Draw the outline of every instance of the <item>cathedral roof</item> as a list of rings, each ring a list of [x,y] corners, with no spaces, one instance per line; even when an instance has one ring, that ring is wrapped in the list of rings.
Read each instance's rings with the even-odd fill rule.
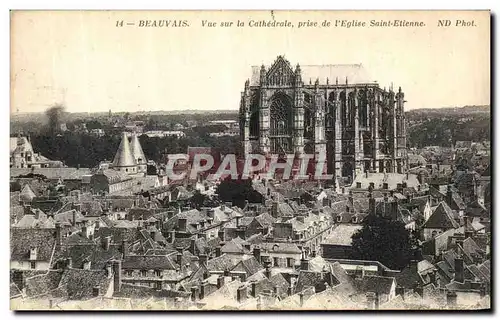
[[[140,143],[137,135],[135,133],[132,137],[131,144],[130,143],[132,154],[136,162],[139,162],[139,159],[141,159],[143,163],[146,163],[147,161]]]
[[[307,84],[310,80],[313,84],[318,78],[320,86],[326,84],[328,78],[330,84],[334,84],[338,78],[338,84],[345,84],[347,78],[348,84],[359,84],[372,83],[374,82],[369,75],[367,71],[362,64],[331,64],[329,65],[300,65],[302,81]],[[250,81],[250,86],[257,86],[260,82],[260,66],[252,66],[252,75]],[[266,66],[266,70],[269,70],[270,66]]]
[[[122,140],[120,144],[116,154],[113,161],[113,166],[116,167],[120,167],[133,166],[136,164],[131,149],[126,133],[124,132],[122,136]]]

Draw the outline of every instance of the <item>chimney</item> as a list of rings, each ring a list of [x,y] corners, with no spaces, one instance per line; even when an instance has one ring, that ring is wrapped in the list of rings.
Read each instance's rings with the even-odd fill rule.
[[[108,237],[103,237],[102,240],[102,246],[105,251],[108,251],[110,247],[111,240],[111,236],[106,236]]]
[[[265,269],[264,274],[269,280],[271,277],[271,263],[268,259],[268,261],[266,261],[264,267],[265,265]]]
[[[237,231],[237,236],[243,240],[247,239],[246,238],[245,231],[247,231],[243,228],[239,228],[235,231]]]
[[[226,241],[225,237],[225,233],[224,229],[220,229],[218,233],[218,236],[220,240],[224,242],[225,241]]]
[[[304,305],[304,293],[300,292],[299,295],[299,303],[300,307],[303,307]]]
[[[153,231],[150,231],[150,237],[153,239],[151,240],[155,240],[156,231],[155,230],[151,230]]]
[[[376,201],[373,197],[373,195],[371,191],[369,194],[369,214],[374,215],[376,215]]]
[[[253,255],[258,262],[261,263],[261,248],[259,246],[255,246],[253,250]]]
[[[33,213],[32,208],[31,210],[31,205],[25,205],[24,210],[24,215],[32,215]]]
[[[453,194],[451,188],[451,187],[449,184],[447,188],[446,199],[446,203],[450,206],[451,206],[453,198]]]
[[[221,246],[217,246],[215,249],[215,257],[220,257],[221,255]]]
[[[88,226],[84,225],[82,227],[82,235],[86,238],[88,238],[88,232],[87,227]]]
[[[309,270],[309,261],[305,256],[305,254],[303,254],[303,256],[300,262],[300,270],[307,271]]]
[[[454,279],[455,281],[460,283],[464,283],[464,262],[462,258],[455,258],[455,272]]]
[[[376,294],[373,292],[367,292],[366,295],[366,300],[367,306],[366,304],[366,309],[371,310],[375,310],[376,308]]]
[[[225,204],[221,204],[220,206],[220,210],[223,211],[225,211],[226,207],[225,208]]]
[[[448,291],[447,294],[446,299],[448,307],[455,307],[457,303],[457,295],[456,293],[452,291]]]
[[[210,218],[214,219],[214,215],[215,211],[213,208],[209,208],[207,211],[207,216]]]
[[[182,253],[178,252],[176,255],[176,262],[179,266],[179,268],[181,268],[182,262],[182,257],[183,257]]]
[[[273,287],[273,292],[274,296],[278,296],[278,288],[275,284]]]
[[[290,296],[293,294],[293,288],[292,286],[288,286],[287,291],[287,295]]]
[[[98,286],[94,286],[92,290],[92,293],[94,297],[98,297],[100,294],[100,287]]]
[[[237,299],[238,303],[244,303],[247,298],[247,288],[244,286],[240,286],[237,290]]]
[[[191,299],[193,302],[197,301],[198,295],[198,288],[195,286],[191,288]]]
[[[354,206],[353,195],[352,191],[350,189],[349,193],[348,198],[351,205],[352,206]]]
[[[113,269],[112,263],[107,263],[106,266],[106,275],[109,280],[113,275],[113,274],[112,267]]]
[[[251,284],[251,296],[255,298],[257,297],[257,282],[255,281],[254,280]]]
[[[76,210],[73,210],[72,215],[72,225],[75,226],[76,224]]]
[[[68,268],[68,269],[73,267],[72,264],[72,258],[68,258],[66,259],[67,265],[66,263],[66,268]]]
[[[208,257],[206,254],[200,254],[199,256],[199,260],[201,264],[207,265]]]
[[[187,219],[185,218],[179,218],[178,221],[178,225],[179,231],[185,232],[187,227]]]
[[[218,277],[217,280],[217,288],[219,289],[224,286],[225,282],[225,280],[224,275],[222,275]]]
[[[435,272],[431,272],[430,274],[429,272],[430,283],[435,284],[433,285],[437,285],[436,280],[436,274]]]
[[[189,250],[193,255],[197,255],[196,250],[196,240],[195,238],[191,238],[190,244],[190,248]]]
[[[125,258],[129,256],[128,249],[128,244],[126,240],[122,240],[122,248],[121,248],[122,250],[123,258]]]
[[[205,295],[208,294],[207,287],[208,283],[207,281],[203,281],[201,284],[200,293],[200,300],[204,299]]]
[[[170,242],[172,245],[175,241],[175,238],[176,232],[177,231],[173,230],[170,232]]]
[[[278,216],[278,202],[274,201],[272,202],[271,213],[272,217],[277,218]]]
[[[58,245],[61,245],[62,243],[62,241],[61,226],[60,222],[56,222],[55,224],[56,236],[56,240]]]
[[[114,283],[114,292],[120,292],[121,290],[122,278],[121,280],[122,275],[121,266],[121,261],[119,260],[114,260],[113,263]]]

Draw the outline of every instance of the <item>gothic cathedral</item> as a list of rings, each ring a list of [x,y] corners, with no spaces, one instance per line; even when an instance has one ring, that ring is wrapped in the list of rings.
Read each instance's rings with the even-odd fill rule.
[[[405,173],[407,164],[406,135],[404,108],[404,94],[399,87],[398,93],[391,90],[381,89],[376,81],[370,81],[362,65],[322,65],[296,66],[294,70],[290,63],[281,55],[270,67],[252,67],[252,78],[246,81],[241,97],[240,112],[240,122],[241,136],[245,154],[254,153],[269,154],[295,154],[308,153],[317,155],[326,153],[327,171],[337,177],[351,177],[364,172],[390,172]]]

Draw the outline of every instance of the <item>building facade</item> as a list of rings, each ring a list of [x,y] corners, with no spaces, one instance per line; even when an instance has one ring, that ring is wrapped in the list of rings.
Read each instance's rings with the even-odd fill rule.
[[[362,65],[314,65],[293,67],[284,57],[279,56],[271,66],[252,67],[252,78],[246,81],[240,104],[240,133],[245,153],[282,154],[326,154],[328,172],[340,177],[351,177],[366,171],[379,172],[404,172],[406,167],[406,135],[404,109],[404,94],[400,89],[396,92],[380,88],[378,82],[370,80]]]

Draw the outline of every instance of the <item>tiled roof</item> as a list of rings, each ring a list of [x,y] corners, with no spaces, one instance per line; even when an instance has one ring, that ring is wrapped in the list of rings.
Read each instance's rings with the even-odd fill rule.
[[[332,231],[325,239],[322,243],[326,244],[337,245],[350,246],[352,243],[352,236],[363,227],[359,225],[354,225],[338,224]]]
[[[391,277],[380,276],[372,275],[365,275],[363,278],[354,280],[355,285],[359,291],[364,293],[369,292],[373,292],[381,294],[389,294],[393,284],[395,282],[395,278]]]
[[[246,276],[250,276],[254,274],[263,269],[263,266],[255,259],[256,258],[252,256],[239,262],[232,270],[233,271],[243,271],[248,275]]]
[[[58,270],[50,270],[43,274],[37,275],[30,277],[26,277],[26,294],[31,297],[49,293],[52,290],[58,287],[62,276],[63,272]]]
[[[37,174],[42,175],[52,180],[56,179],[69,180],[81,180],[82,176],[91,174],[91,170],[87,168],[80,168],[62,167],[57,168],[19,168],[10,168],[10,177],[17,177],[29,174]]]
[[[229,270],[235,266],[235,264],[233,260],[229,255],[223,254],[221,256],[211,259],[207,261],[207,269],[212,272],[217,271],[221,272],[222,271]]]
[[[460,227],[453,217],[453,213],[450,207],[443,201],[439,203],[439,204],[426,222],[424,223],[423,228],[449,229],[456,228]]]
[[[475,200],[467,205],[465,212],[465,215],[472,217],[474,217],[489,218],[489,212],[483,204],[482,204],[477,200]]]
[[[96,270],[100,270],[104,268],[109,261],[122,258],[122,251],[121,244],[111,244],[107,251],[101,244],[96,244],[91,242],[70,244],[67,237],[63,242],[61,248],[59,246],[54,255],[53,264],[52,268],[55,268],[58,261],[63,261],[67,258],[72,258],[72,267],[83,269],[84,262],[90,262],[90,268]]]
[[[323,288],[326,282],[330,286],[335,286],[341,282],[330,272],[316,272],[312,271],[300,270],[299,273],[294,290],[295,294],[296,293],[300,292],[309,287],[314,287]]]
[[[24,261],[30,260],[30,248],[37,248],[37,261],[43,261],[50,262],[55,245],[55,229],[28,229],[12,228],[10,234],[11,260]]]
[[[302,252],[298,247],[296,244],[292,243],[280,242],[281,243],[264,242],[259,245],[261,248],[261,252],[264,253],[268,252],[279,253],[292,253],[299,254]]]
[[[106,270],[93,270],[71,269],[66,269],[63,274],[57,292],[53,292],[57,296],[63,296],[73,300],[85,299],[93,296],[93,287],[99,286],[104,293],[106,291],[112,278],[106,276]]]
[[[168,256],[135,256],[131,255],[126,257],[123,261],[122,266],[123,269],[130,269],[151,270],[175,270],[175,266]]]

